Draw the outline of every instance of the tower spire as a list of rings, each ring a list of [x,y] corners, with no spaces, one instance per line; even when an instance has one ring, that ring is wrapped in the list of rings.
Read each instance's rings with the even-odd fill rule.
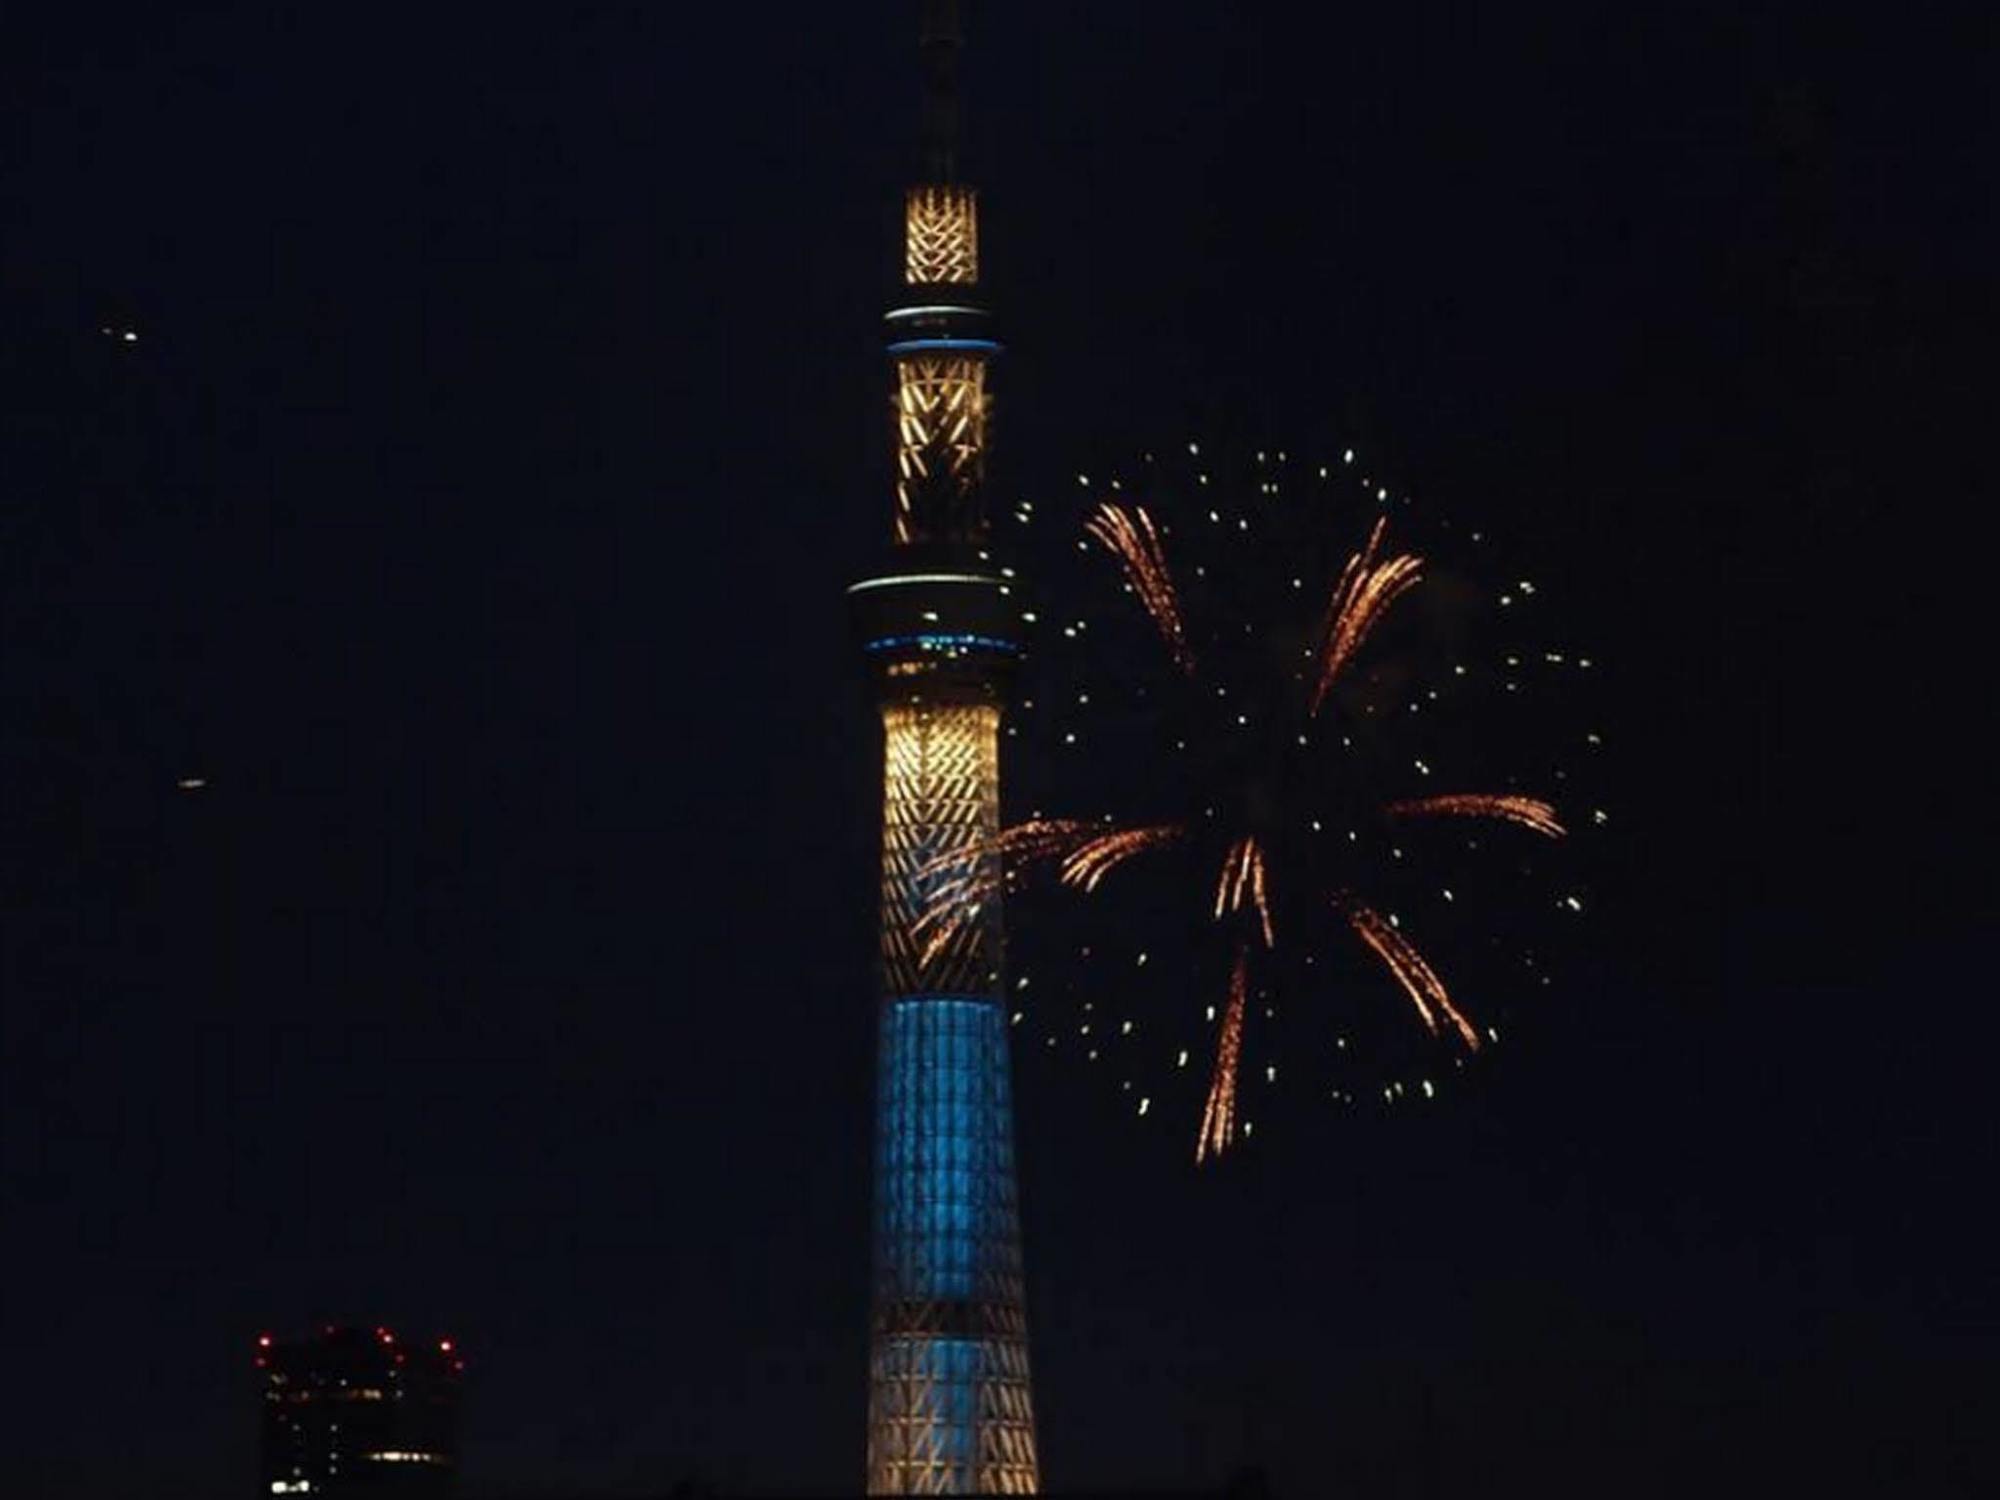
[[[960,0],[924,0],[920,44],[924,74],[924,87],[921,170],[930,184],[952,183],[956,178],[959,125],[958,60],[964,44]]]

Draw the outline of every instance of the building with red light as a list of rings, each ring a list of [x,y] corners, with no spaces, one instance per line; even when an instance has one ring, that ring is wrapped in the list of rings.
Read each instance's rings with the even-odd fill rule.
[[[446,1496],[454,1491],[458,1465],[458,1401],[464,1363],[450,1339],[408,1345],[387,1329],[331,1327],[296,1341],[259,1336],[255,1362],[264,1380],[258,1494]]]

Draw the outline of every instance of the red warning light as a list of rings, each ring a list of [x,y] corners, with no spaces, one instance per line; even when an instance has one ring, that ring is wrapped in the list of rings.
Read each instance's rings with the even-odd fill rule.
[[[453,1349],[453,1342],[449,1339],[442,1339],[439,1343],[439,1351],[446,1353],[450,1353]]]
[[[259,1348],[269,1348],[272,1344],[272,1336],[267,1333],[263,1333],[257,1336],[257,1344]]]

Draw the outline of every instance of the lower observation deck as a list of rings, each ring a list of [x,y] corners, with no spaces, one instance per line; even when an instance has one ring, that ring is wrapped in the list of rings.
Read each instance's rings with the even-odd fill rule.
[[[858,643],[888,698],[933,681],[951,697],[1001,698],[1023,651],[1023,615],[1010,570],[994,566],[984,554],[964,544],[896,547],[885,567],[847,589]]]

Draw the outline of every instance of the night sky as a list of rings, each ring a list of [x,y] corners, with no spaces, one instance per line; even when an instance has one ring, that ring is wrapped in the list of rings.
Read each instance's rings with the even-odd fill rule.
[[[254,1483],[254,1335],[342,1319],[455,1337],[469,1354],[465,1481],[473,1492],[651,1494],[687,1477],[782,1493],[858,1487],[864,1418],[877,745],[840,598],[887,533],[889,446],[878,316],[893,288],[900,189],[915,167],[915,5],[30,7],[0,37],[0,492],[0,1228],[7,1416],[0,1493],[68,1498],[248,1494]],[[1045,1483],[1210,1483],[1257,1464],[1286,1496],[1458,1486],[1664,1493],[1709,1480],[1962,1493],[1991,1462],[2000,1289],[1986,1221],[1994,1177],[1991,861],[1969,859],[1986,805],[1991,580],[1974,554],[1992,494],[1966,454],[1992,421],[1992,38],[1889,9],[1435,5],[1311,9],[1100,1],[972,7],[967,152],[1007,339],[995,495],[1050,495],[1099,458],[1204,436],[1375,454],[1400,481],[1517,540],[1599,657],[1618,830],[1566,985],[1473,1087],[1404,1113],[1305,1113],[1207,1171],[1072,1057],[1021,1056],[1018,1128]]]

